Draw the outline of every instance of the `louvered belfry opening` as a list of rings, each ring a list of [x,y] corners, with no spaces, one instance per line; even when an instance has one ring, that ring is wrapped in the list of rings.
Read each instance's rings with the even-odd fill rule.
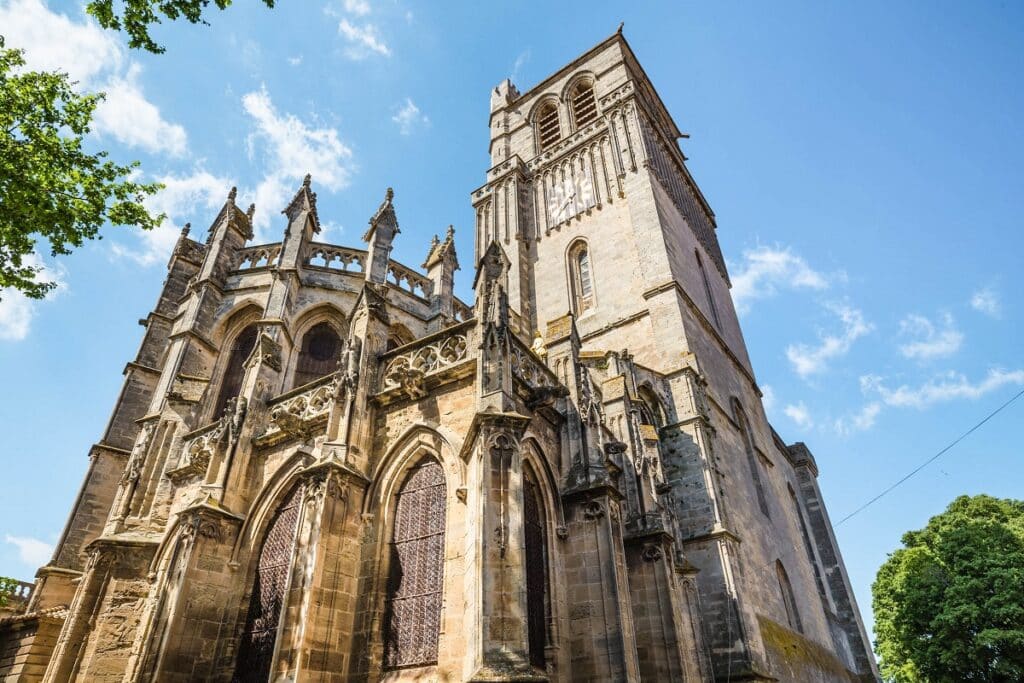
[[[327,322],[321,322],[307,331],[303,337],[301,345],[292,386],[299,387],[336,371],[341,351],[342,342],[337,332]]]
[[[542,669],[546,667],[545,647],[546,643],[546,594],[547,574],[543,512],[539,488],[531,476],[524,472],[524,519],[528,639],[530,662],[535,666]]]
[[[429,665],[437,662],[441,614],[446,510],[446,490],[443,469],[437,460],[429,458],[411,468],[396,495],[393,538],[390,547],[390,559],[384,622],[384,668],[391,669]]]
[[[536,118],[536,123],[540,145],[541,149],[546,149],[561,139],[561,135],[558,110],[554,103],[550,102],[543,105]]]
[[[575,125],[577,130],[587,125],[597,119],[597,107],[592,85],[586,81],[575,86],[572,91],[571,102]]]
[[[260,549],[245,628],[239,644],[234,683],[266,683],[269,679],[278,628],[288,589],[288,580],[294,552],[296,534],[303,495],[303,485],[294,488],[282,502],[269,526]]]
[[[222,380],[214,413],[215,418],[221,416],[229,400],[237,396],[240,391],[245,371],[244,364],[255,346],[257,335],[257,329],[256,325],[249,325],[235,339],[231,349],[229,359]]]

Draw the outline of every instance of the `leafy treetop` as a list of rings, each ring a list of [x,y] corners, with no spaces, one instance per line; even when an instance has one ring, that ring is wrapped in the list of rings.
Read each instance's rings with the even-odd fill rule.
[[[164,217],[151,215],[141,201],[161,188],[157,183],[140,183],[129,180],[139,163],[120,165],[106,159],[107,152],[87,153],[83,148],[84,137],[89,133],[93,112],[103,94],[78,94],[65,73],[26,71],[22,50],[6,49],[0,35],[0,289],[10,287],[32,298],[42,298],[55,284],[39,280],[40,268],[33,263],[37,239],[47,240],[51,256],[67,254],[88,239],[98,238],[99,229],[107,223],[150,229],[158,226]]]
[[[171,20],[184,19],[193,24],[199,23],[208,24],[203,18],[203,14],[210,4],[211,0],[119,0],[116,9],[114,0],[92,0],[87,6],[87,11],[97,19],[101,26],[108,29],[123,30],[128,34],[130,48],[141,48],[153,53],[163,53],[166,49],[154,41],[150,34],[152,25],[161,23],[161,16]],[[224,10],[231,4],[231,0],[212,0],[217,9]],[[274,7],[274,0],[262,0],[269,7]]]
[[[1024,680],[1024,502],[981,495],[957,497],[943,513],[932,518],[924,529],[908,532],[902,538],[904,547],[892,553],[880,569],[872,588],[877,650],[881,656],[882,673],[888,680],[912,683],[924,682],[939,683],[970,681],[999,682]]]

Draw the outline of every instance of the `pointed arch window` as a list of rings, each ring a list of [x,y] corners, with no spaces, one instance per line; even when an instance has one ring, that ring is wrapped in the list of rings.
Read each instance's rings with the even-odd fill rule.
[[[524,524],[525,548],[528,639],[530,663],[544,670],[546,666],[545,648],[547,641],[546,633],[547,615],[547,567],[544,510],[539,487],[531,471],[524,469]]]
[[[292,388],[301,386],[332,373],[336,371],[341,349],[341,338],[331,325],[325,322],[321,322],[307,331],[303,337],[293,380]]]
[[[571,248],[569,256],[570,278],[572,288],[574,313],[579,316],[594,307],[594,296],[592,266],[588,245],[581,241]]]
[[[770,517],[769,509],[761,476],[759,459],[755,451],[749,424],[744,411],[737,400],[733,399],[733,410],[735,419],[739,427],[744,448],[760,509],[766,517]]]
[[[592,84],[590,81],[582,81],[574,86],[570,94],[570,101],[575,127],[578,130],[597,119],[597,106]]]
[[[300,485],[294,488],[282,502],[269,525],[259,552],[245,628],[239,646],[234,683],[264,683],[269,680],[281,614],[288,591],[288,585],[294,553],[295,542],[304,488]]]
[[[542,150],[546,149],[558,142],[561,138],[559,115],[558,109],[556,105],[553,101],[549,101],[541,106],[536,115],[535,122],[540,148]]]
[[[442,600],[446,506],[446,490],[443,469],[437,460],[429,458],[409,470],[396,495],[393,535],[390,547],[390,557],[384,623],[384,666],[388,669],[430,665],[437,662]]]
[[[776,560],[776,573],[786,613],[788,624],[792,629],[800,633],[803,632],[801,620],[796,605],[795,596],[789,579],[781,560]]]
[[[257,336],[257,325],[250,325],[236,336],[231,348],[229,357],[223,376],[220,389],[214,411],[213,418],[220,418],[229,400],[236,397],[241,390],[245,369],[244,365],[256,344]]]

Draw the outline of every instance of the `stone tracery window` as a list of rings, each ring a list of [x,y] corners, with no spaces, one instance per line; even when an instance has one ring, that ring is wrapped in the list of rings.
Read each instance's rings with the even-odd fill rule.
[[[384,666],[388,669],[430,665],[437,662],[443,588],[444,550],[446,511],[446,489],[443,468],[436,459],[426,458],[408,472],[396,495],[393,534],[391,544],[384,622]]]
[[[776,573],[786,613],[788,624],[793,630],[803,633],[802,624],[796,605],[795,596],[789,579],[781,560],[776,560]]]
[[[322,321],[310,329],[303,336],[293,381],[292,386],[299,387],[336,371],[341,351],[341,340],[338,334],[331,325]]]
[[[572,293],[573,312],[578,316],[594,307],[594,293],[591,260],[587,244],[581,240],[571,247],[569,254],[570,281]]]
[[[542,105],[536,114],[535,121],[539,144],[541,150],[547,149],[561,139],[561,134],[558,108],[554,101],[549,101]]]
[[[223,374],[221,385],[214,411],[213,418],[220,418],[229,400],[237,396],[241,389],[245,371],[244,364],[255,346],[258,332],[256,325],[250,325],[237,335],[231,347],[229,358]]]
[[[597,106],[592,84],[588,81],[581,81],[573,87],[569,97],[575,128],[578,130],[597,119]]]

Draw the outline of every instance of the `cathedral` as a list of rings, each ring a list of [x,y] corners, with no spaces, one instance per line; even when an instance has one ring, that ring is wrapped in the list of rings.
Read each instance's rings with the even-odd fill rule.
[[[474,251],[460,260],[473,271],[473,305],[455,297],[456,232],[434,236],[419,270],[389,258],[400,232],[395,193],[388,189],[372,213],[359,248],[321,243],[316,194],[308,175],[283,212],[281,241],[251,245],[253,208],[238,208],[233,188],[204,237],[181,230],[161,290],[103,436],[89,451],[88,472],[51,561],[39,569],[29,595],[0,619],[0,679],[19,682],[516,681],[879,681],[878,671],[819,487],[815,458],[803,443],[786,444],[768,423],[731,295],[713,212],[690,174],[677,142],[682,134],[619,30],[524,93],[506,79],[490,92],[489,170],[472,194]]]

